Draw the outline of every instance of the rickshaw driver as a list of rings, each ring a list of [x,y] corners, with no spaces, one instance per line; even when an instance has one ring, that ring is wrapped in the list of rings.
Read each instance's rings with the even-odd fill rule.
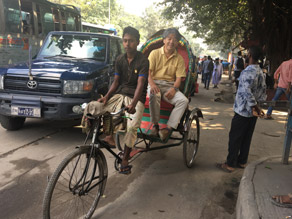
[[[122,108],[122,104],[126,106],[127,110],[126,116],[130,116],[132,120],[127,119],[127,131],[124,139],[125,141],[124,154],[122,160],[121,167],[119,172],[123,174],[130,174],[132,166],[128,164],[129,156],[137,138],[137,130],[140,126],[143,114],[147,90],[147,82],[149,67],[149,60],[140,52],[136,50],[139,43],[140,33],[134,28],[130,27],[126,27],[123,32],[123,46],[126,52],[117,57],[115,67],[115,72],[114,81],[106,95],[96,101],[90,102],[84,111],[84,115],[82,121],[82,125],[86,126],[86,114],[99,115],[109,112],[115,112]],[[107,136],[103,140],[111,145],[116,145],[113,136],[113,130],[109,131],[109,133],[105,130],[107,129],[104,125],[104,131]],[[128,113],[133,115],[127,115]]]
[[[178,44],[181,36],[178,30],[174,28],[169,28],[164,31],[163,36],[163,40],[164,46],[151,52],[148,58],[150,64],[148,78],[148,93],[150,97],[149,104],[151,122],[154,124],[150,134],[155,136],[159,135],[162,141],[168,138],[172,132],[172,130],[177,128],[181,118],[187,107],[189,102],[185,95],[181,92],[179,90],[182,78],[186,77],[185,64],[183,58],[177,51]],[[167,127],[159,131],[160,109],[161,98],[174,106],[167,123]]]

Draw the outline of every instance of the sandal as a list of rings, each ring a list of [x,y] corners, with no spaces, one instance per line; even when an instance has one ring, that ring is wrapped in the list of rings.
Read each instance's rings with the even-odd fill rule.
[[[271,199],[272,204],[273,204],[280,207],[288,208],[292,208],[292,194],[287,194],[289,195],[280,195],[272,196]]]
[[[273,120],[274,118],[270,115],[265,115],[267,116],[263,119],[268,120]]]
[[[125,174],[126,175],[131,174],[132,165],[128,165],[124,166],[121,166],[119,172],[121,174]]]
[[[238,168],[243,169],[248,165],[246,164],[239,164],[238,162],[237,166]]]
[[[235,170],[233,167],[229,167],[226,163],[216,163],[216,167],[224,171],[224,172],[231,173]]]

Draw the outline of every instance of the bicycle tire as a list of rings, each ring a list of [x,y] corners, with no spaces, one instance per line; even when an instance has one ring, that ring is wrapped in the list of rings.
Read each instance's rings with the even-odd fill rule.
[[[105,188],[107,176],[107,166],[104,155],[99,149],[93,148],[94,152],[91,156],[88,171],[84,181],[80,176],[84,175],[84,169],[92,148],[91,146],[82,146],[67,156],[59,165],[50,179],[46,189],[43,204],[43,219],[68,218],[72,219],[75,218],[90,218],[94,212],[103,193]],[[80,189],[83,185],[85,187],[89,185],[89,181],[92,176],[94,177],[93,184],[97,185],[85,194],[79,194],[83,191]],[[87,183],[80,183],[75,189],[73,186],[78,181]],[[71,192],[70,189],[70,184],[71,186]]]
[[[185,165],[189,168],[191,168],[192,167],[196,156],[198,151],[199,145],[200,129],[199,118],[195,115],[192,116],[192,117],[188,119],[187,124],[187,132],[185,133],[183,145],[183,156],[185,163]]]

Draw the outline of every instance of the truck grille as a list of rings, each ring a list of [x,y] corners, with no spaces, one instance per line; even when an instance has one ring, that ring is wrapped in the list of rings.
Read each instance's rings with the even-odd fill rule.
[[[61,81],[58,79],[52,79],[40,78],[34,77],[34,79],[37,83],[37,85],[36,89],[32,89],[28,88],[27,83],[30,79],[27,77],[16,76],[6,75],[4,79],[4,88],[5,90],[14,91],[27,91],[37,93],[56,94],[61,94]]]

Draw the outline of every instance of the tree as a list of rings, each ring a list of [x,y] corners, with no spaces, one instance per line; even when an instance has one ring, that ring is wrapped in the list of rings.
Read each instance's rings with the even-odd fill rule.
[[[144,34],[145,37],[144,41],[153,35],[153,34],[162,29],[165,29],[174,25],[173,23],[173,19],[168,20],[161,16],[162,12],[161,9],[155,10],[152,5],[151,7],[146,8],[145,12],[143,14],[142,18],[143,22],[139,28]]]
[[[239,3],[238,0],[231,0],[227,1],[223,0],[196,0],[188,1],[184,0],[180,1],[172,0],[164,0],[163,4],[166,6],[163,14],[168,18],[175,17],[179,17],[183,20],[189,31],[194,31],[196,37],[204,38],[208,45],[221,43],[223,48],[229,49],[239,43],[244,32],[247,28],[248,19],[247,7],[246,3]]]
[[[252,45],[258,45],[262,47],[271,63],[271,68],[273,72],[281,62],[289,57],[289,48],[291,48],[292,38],[291,30],[292,16],[292,6],[291,1],[279,0],[191,0],[164,0],[162,4],[165,6],[164,14],[167,18],[178,17],[184,19],[185,23],[189,30],[195,31],[196,36],[205,38],[205,42],[210,45],[220,44],[223,50],[233,48],[241,43],[243,47],[247,48]]]
[[[246,32],[245,36],[245,46],[249,46],[252,42],[259,43],[263,47],[271,63],[272,72],[275,72],[276,68],[279,66],[282,61],[287,59],[292,58],[291,50],[292,46],[292,32],[291,28],[292,20],[292,6],[291,1],[279,0],[248,0],[249,7],[251,15],[251,24],[250,29]]]

